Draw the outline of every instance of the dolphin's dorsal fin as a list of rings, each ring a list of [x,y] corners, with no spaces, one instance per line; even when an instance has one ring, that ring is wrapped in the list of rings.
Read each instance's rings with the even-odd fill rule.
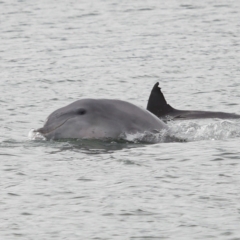
[[[160,89],[158,81],[154,86],[149,97],[149,98],[147,106],[147,110],[154,114],[155,115],[160,118],[165,116],[175,110],[168,104],[167,103],[163,94],[161,91],[161,87]]]

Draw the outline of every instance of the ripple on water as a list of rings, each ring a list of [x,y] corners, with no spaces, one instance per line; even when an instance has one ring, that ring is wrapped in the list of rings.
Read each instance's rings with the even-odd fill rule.
[[[240,187],[239,162],[239,120],[197,120],[168,122],[174,136],[188,141],[152,141],[142,136],[131,136],[123,141],[88,141],[47,141],[26,135],[32,127],[42,126],[44,118],[57,108],[80,98],[117,98],[145,107],[152,85],[159,80],[170,105],[180,109],[212,110],[239,113],[239,32],[240,0],[217,3],[207,0],[184,3],[177,1],[93,1],[33,1],[9,1],[0,1],[1,24],[0,33],[1,106],[0,117],[1,126],[0,143],[0,183],[1,187],[0,210],[0,239],[122,239],[239,239]]]

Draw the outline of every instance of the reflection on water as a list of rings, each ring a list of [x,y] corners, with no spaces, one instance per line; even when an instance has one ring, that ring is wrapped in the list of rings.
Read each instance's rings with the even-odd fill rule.
[[[83,153],[89,154],[108,153],[119,150],[133,148],[142,147],[145,145],[143,144],[130,142],[123,140],[114,141],[112,140],[98,140],[94,139],[88,140],[81,140],[63,139],[65,140],[60,140],[56,141],[56,145],[63,143],[67,143],[67,145],[61,146],[59,150],[54,151],[51,153],[56,153],[58,152],[71,150],[72,151],[79,151]]]

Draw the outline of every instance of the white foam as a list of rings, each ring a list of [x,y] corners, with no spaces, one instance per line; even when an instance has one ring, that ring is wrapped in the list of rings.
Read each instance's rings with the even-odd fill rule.
[[[188,141],[207,140],[221,140],[229,138],[236,137],[240,136],[240,123],[236,122],[237,121],[224,120],[220,120],[212,121],[212,119],[209,123],[209,121],[197,121],[171,122],[170,125],[171,133],[176,136],[178,137],[182,137],[188,140]]]
[[[28,134],[28,138],[31,140],[46,140],[46,138],[38,132],[37,133],[35,129],[31,129]]]

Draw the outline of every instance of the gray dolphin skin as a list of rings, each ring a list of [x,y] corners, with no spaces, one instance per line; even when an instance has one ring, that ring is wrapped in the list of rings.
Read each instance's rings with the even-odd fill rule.
[[[147,106],[147,110],[149,111],[159,118],[163,120],[172,120],[203,119],[210,118],[229,119],[239,119],[240,115],[232,113],[218,112],[205,111],[187,110],[178,110],[170,106],[165,99],[158,82],[154,85],[154,86],[149,97],[149,98]]]
[[[47,139],[100,139],[111,138],[116,139],[122,136],[122,134],[132,134],[139,133],[160,131],[163,129],[169,129],[165,123],[148,111],[125,101],[109,99],[83,99],[74,102],[51,113],[42,128],[35,130]]]

